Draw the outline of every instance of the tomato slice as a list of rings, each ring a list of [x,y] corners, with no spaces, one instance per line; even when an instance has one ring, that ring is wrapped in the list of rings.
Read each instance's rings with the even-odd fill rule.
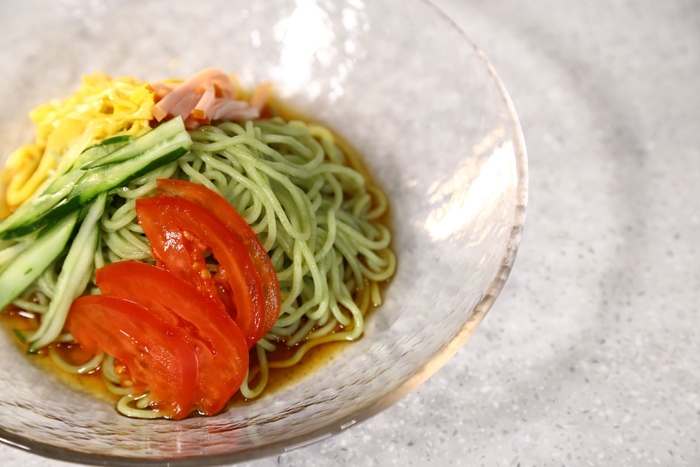
[[[265,315],[262,328],[259,336],[260,340],[269,332],[279,317],[281,306],[281,294],[277,275],[268,255],[254,231],[232,205],[222,196],[203,186],[181,180],[157,179],[157,192],[162,195],[179,197],[193,202],[206,209],[224,223],[236,236],[246,248],[261,279],[265,303]]]
[[[94,295],[79,298],[73,302],[66,321],[66,328],[85,351],[96,355],[100,349],[117,359],[127,367],[136,386],[147,386],[155,400],[154,408],[170,418],[178,420],[184,418],[191,412],[195,398],[195,385],[198,375],[197,357],[179,329],[163,321],[138,304],[112,297]]]
[[[136,200],[136,209],[140,223],[152,246],[154,257],[168,268],[172,273],[196,286],[202,281],[202,274],[193,275],[191,271],[197,271],[191,252],[186,249],[184,241],[188,236],[195,237],[206,243],[221,266],[225,269],[235,306],[234,320],[243,333],[250,349],[259,340],[265,315],[265,303],[260,278],[245,248],[232,232],[210,212],[195,203],[181,198],[159,196]]]
[[[199,349],[198,358],[199,367],[196,399],[194,408],[206,415],[213,415],[222,409],[233,394],[239,389],[248,368],[248,350],[246,340],[238,327],[228,315],[221,302],[208,299],[204,296],[192,285],[157,267],[135,262],[119,262],[97,269],[96,282],[103,294],[130,300],[146,308],[151,312],[175,314],[194,328],[194,334],[206,344],[207,349]],[[204,359],[199,355],[206,355],[208,359]]]
[[[167,249],[177,248],[177,253],[166,255],[170,258],[167,264],[159,262],[158,266],[168,270],[172,274],[186,282],[195,286],[197,290],[208,298],[216,300],[219,295],[218,290],[207,267],[204,254],[208,247],[200,240],[187,231],[183,232],[175,227],[167,233],[167,239],[164,248]]]

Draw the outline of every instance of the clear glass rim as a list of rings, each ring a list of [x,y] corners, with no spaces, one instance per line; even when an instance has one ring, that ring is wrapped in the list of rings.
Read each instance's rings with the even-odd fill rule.
[[[95,465],[106,465],[130,467],[139,466],[171,466],[184,467],[225,465],[267,457],[295,450],[329,438],[380,413],[413,391],[448,362],[468,340],[490,309],[503,288],[513,267],[522,235],[526,214],[528,198],[528,169],[526,145],[520,122],[509,94],[493,66],[481,50],[455,22],[429,0],[419,0],[431,9],[462,36],[466,42],[472,46],[478,58],[482,60],[498,89],[507,108],[513,131],[513,146],[516,162],[517,189],[515,214],[510,229],[510,233],[500,267],[484,295],[460,330],[448,344],[410,378],[371,404],[314,431],[291,439],[254,449],[235,453],[202,457],[149,459],[89,454],[56,447],[48,444],[36,442],[14,434],[0,428],[0,443],[44,457],[67,462]]]

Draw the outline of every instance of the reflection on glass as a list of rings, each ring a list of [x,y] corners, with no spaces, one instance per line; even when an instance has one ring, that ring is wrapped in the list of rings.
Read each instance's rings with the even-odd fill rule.
[[[516,175],[514,163],[515,159],[512,142],[508,141],[501,146],[496,148],[486,162],[479,168],[468,165],[461,166],[448,181],[441,185],[437,192],[429,194],[431,203],[436,204],[449,197],[449,199],[430,212],[424,226],[433,241],[442,240],[453,236],[460,237],[466,232],[469,224],[479,213],[484,212],[486,216],[493,209],[503,193],[516,183]]]
[[[314,2],[310,0],[297,0],[297,6],[290,17],[277,25],[275,31],[277,37],[283,44],[280,61],[281,71],[287,84],[289,91],[299,90],[303,85],[308,83],[311,73],[311,68],[314,56],[322,47],[329,47],[334,38],[333,32],[326,24],[327,19],[323,10]]]
[[[348,0],[338,16],[330,17],[320,4],[313,0],[296,0],[296,6],[291,15],[280,19],[273,28],[274,39],[282,44],[279,65],[275,71],[277,80],[286,82],[281,97],[305,90],[309,98],[316,99],[322,91],[330,102],[335,101],[344,95],[343,84],[359,59],[367,53],[362,50],[361,36],[370,30],[364,3],[360,0]],[[336,67],[336,74],[327,81],[328,88],[321,91],[312,77],[319,71],[315,67]],[[251,37],[254,47],[259,40],[255,37]],[[339,55],[344,55],[346,60],[338,61]]]

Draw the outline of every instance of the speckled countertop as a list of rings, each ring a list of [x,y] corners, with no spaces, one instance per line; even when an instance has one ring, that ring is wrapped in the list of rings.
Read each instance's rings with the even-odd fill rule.
[[[510,91],[523,125],[530,157],[530,205],[524,238],[514,271],[499,300],[472,339],[442,370],[400,403],[342,435],[285,455],[245,464],[251,467],[281,466],[460,465],[489,466],[636,465],[700,466],[700,251],[700,4],[695,0],[593,0],[577,2],[510,0],[435,0],[485,51]],[[67,466],[0,445],[0,464],[7,466]]]

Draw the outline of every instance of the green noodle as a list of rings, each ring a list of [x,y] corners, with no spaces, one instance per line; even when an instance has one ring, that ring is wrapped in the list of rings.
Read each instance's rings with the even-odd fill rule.
[[[137,220],[134,200],[154,195],[157,178],[183,179],[203,185],[223,195],[249,223],[266,249],[277,272],[282,294],[281,316],[268,335],[256,345],[254,362],[239,390],[246,399],[258,397],[267,385],[270,369],[293,366],[313,347],[324,343],[358,339],[364,331],[364,314],[372,303],[382,303],[378,283],[390,279],[396,267],[396,259],[389,247],[391,236],[387,227],[378,222],[388,209],[385,195],[364,176],[355,155],[339,147],[331,132],[320,126],[274,118],[267,121],[237,123],[227,122],[212,126],[203,126],[190,133],[194,142],[189,152],[179,160],[138,179],[116,191],[101,220],[101,246],[95,258],[95,268],[117,261],[132,260],[154,263],[149,244]],[[148,409],[149,394],[132,394],[129,381],[123,383],[114,371],[114,358],[102,355],[79,367],[57,362],[61,368],[78,373],[99,367],[109,391],[122,396],[117,405],[119,412],[131,417],[152,418],[159,415]],[[41,314],[54,292],[57,276],[63,258],[59,258],[14,305]],[[296,349],[285,361],[269,359],[279,345]],[[85,294],[100,292],[90,283]],[[57,353],[50,352],[54,361],[61,360]]]
[[[55,347],[49,347],[49,354],[51,359],[57,366],[68,373],[79,374],[84,374],[92,372],[99,367],[102,362],[104,355],[103,351],[99,353],[87,362],[81,365],[71,365],[65,362],[60,356]]]

